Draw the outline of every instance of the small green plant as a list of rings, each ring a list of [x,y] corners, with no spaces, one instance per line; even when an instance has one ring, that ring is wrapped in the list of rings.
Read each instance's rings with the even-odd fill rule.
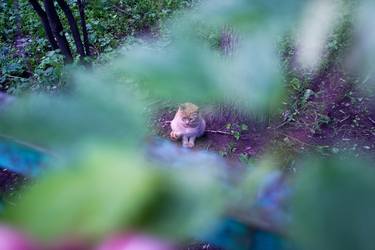
[[[229,130],[229,132],[237,141],[240,140],[241,134],[246,131],[248,130],[248,125],[244,124],[239,125],[236,123],[230,124],[232,123],[227,123],[225,127],[228,132]]]
[[[247,131],[248,130],[248,126],[245,124],[241,124],[241,131]]]

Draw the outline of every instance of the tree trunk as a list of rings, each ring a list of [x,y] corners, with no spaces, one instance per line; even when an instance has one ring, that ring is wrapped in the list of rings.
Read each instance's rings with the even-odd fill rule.
[[[48,40],[49,40],[51,47],[55,50],[59,48],[53,35],[50,24],[49,23],[47,15],[43,9],[41,7],[38,1],[39,0],[29,0],[29,2],[32,6],[35,11],[39,17],[41,21],[43,26]]]
[[[63,27],[56,11],[53,0],[44,0],[45,11],[48,17],[49,23],[52,29],[52,31],[55,37],[56,37],[57,43],[61,51],[61,52],[65,57],[65,61],[70,63],[73,59],[69,44],[63,32]]]
[[[80,34],[76,21],[69,6],[66,2],[65,0],[57,0],[58,3],[67,18],[69,26],[73,36],[74,41],[76,46],[77,52],[81,57],[81,58],[85,57],[85,53]]]
[[[21,25],[20,9],[19,2],[18,0],[14,0],[14,6],[13,6],[15,11],[15,15],[16,29],[16,38],[20,38],[22,36]]]
[[[84,43],[86,55],[89,56],[91,55],[90,50],[88,34],[87,29],[85,17],[85,10],[84,12],[85,4],[85,0],[81,1],[82,0],[77,0],[78,8],[79,8],[80,18],[81,29],[82,31]]]

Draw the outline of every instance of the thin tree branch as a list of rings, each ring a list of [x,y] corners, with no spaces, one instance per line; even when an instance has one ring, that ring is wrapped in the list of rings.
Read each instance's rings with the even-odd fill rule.
[[[321,145],[314,145],[307,142],[301,140],[295,137],[282,132],[278,132],[274,131],[278,134],[288,138],[303,145],[309,146],[312,147],[317,147]]]
[[[125,12],[125,10],[120,8],[115,4],[112,6],[117,10],[125,14],[128,14],[126,10]]]
[[[218,130],[212,130],[206,129],[205,132],[208,133],[220,134],[224,135],[228,135],[232,136],[233,135],[229,132]],[[166,125],[171,123],[171,121],[164,121],[163,123],[162,121],[162,126],[165,127]]]
[[[221,135],[231,135],[231,136],[233,135],[229,132],[218,130],[205,130],[206,133],[223,134]]]
[[[368,117],[369,121],[373,124],[375,125],[375,121],[370,117]]]
[[[28,79],[25,77],[15,76],[13,75],[5,74],[3,75],[10,78],[21,79]]]

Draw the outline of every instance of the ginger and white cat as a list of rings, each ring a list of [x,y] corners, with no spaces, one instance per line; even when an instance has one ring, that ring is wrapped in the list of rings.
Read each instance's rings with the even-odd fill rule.
[[[195,139],[203,135],[206,127],[206,123],[200,114],[198,106],[191,103],[185,103],[180,105],[176,114],[174,118],[171,122],[171,128],[172,130],[170,134],[171,139],[176,140],[182,138],[183,147],[187,147],[192,148],[195,144]]]

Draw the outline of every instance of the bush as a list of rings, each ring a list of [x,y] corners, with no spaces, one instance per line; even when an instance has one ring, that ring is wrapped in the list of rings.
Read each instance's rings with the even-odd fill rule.
[[[0,79],[0,90],[14,94],[18,94],[28,91],[44,90],[63,86],[61,75],[63,62],[56,52],[52,52],[39,19],[27,1],[23,0],[15,1],[8,1],[2,0],[0,4],[0,64],[2,72]],[[139,1],[133,0],[122,0],[120,1],[88,1],[86,8],[86,19],[92,51],[95,57],[102,53],[108,53],[121,44],[124,38],[135,35],[145,35],[156,36],[160,28],[162,21],[177,9],[191,5],[193,0],[160,0],[156,1],[146,0]],[[78,19],[79,13],[75,1],[68,2],[74,14]],[[58,8],[65,30],[69,30],[67,21],[59,8]],[[68,40],[73,41],[72,37],[67,33]],[[47,67],[52,66],[57,68]]]

